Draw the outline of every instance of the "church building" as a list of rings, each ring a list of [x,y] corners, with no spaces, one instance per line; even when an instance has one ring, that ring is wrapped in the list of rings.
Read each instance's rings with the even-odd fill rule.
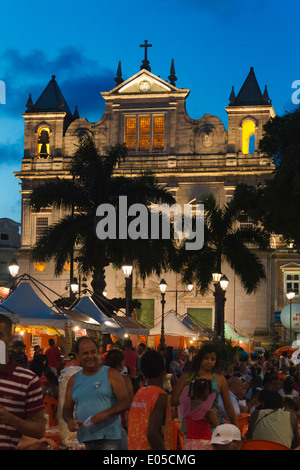
[[[272,176],[273,161],[258,151],[258,145],[263,133],[263,126],[275,113],[266,88],[262,91],[257,81],[253,67],[246,71],[244,84],[238,92],[228,89],[229,103],[224,103],[228,118],[226,125],[215,115],[205,114],[197,119],[191,119],[186,110],[186,101],[190,93],[188,89],[177,88],[174,59],[171,61],[170,76],[164,80],[151,71],[146,48],[151,47],[145,40],[145,56],[139,71],[125,81],[122,77],[121,62],[118,67],[115,79],[116,85],[113,89],[100,92],[105,101],[105,111],[97,122],[90,122],[84,117],[80,117],[77,107],[73,113],[66,101],[54,75],[40,96],[35,102],[29,97],[24,114],[24,153],[20,170],[15,173],[21,184],[22,214],[21,246],[18,256],[21,273],[27,273],[49,287],[60,295],[65,295],[69,283],[70,265],[66,264],[64,275],[55,278],[53,263],[34,263],[30,256],[32,248],[46,227],[58,221],[64,215],[58,210],[50,207],[35,214],[28,206],[28,196],[34,186],[54,177],[69,178],[68,166],[80,138],[86,135],[92,136],[100,153],[108,146],[126,142],[128,152],[127,160],[120,163],[116,171],[118,175],[135,176],[149,168],[153,171],[162,185],[168,188],[179,204],[195,204],[203,195],[213,194],[221,206],[230,200],[237,184],[242,182],[255,185],[264,181]],[[229,266],[224,266],[224,272],[229,280],[226,296],[225,319],[262,344],[275,338],[276,312],[281,310],[286,304],[285,294],[290,287],[299,290],[300,263],[292,248],[282,247],[275,236],[272,249],[260,255],[265,266],[267,277],[255,294],[247,295],[235,274]],[[202,324],[211,328],[214,324],[214,298],[213,293],[202,296],[194,289],[190,292],[180,282],[180,276],[173,273],[166,273],[164,278],[168,284],[165,311],[176,310],[179,315],[190,314]],[[132,284],[132,297],[140,301],[141,306],[137,313],[140,321],[150,327],[160,322],[161,310],[160,279],[153,276],[142,282],[137,272],[133,271]],[[124,297],[125,280],[122,272],[110,266],[106,269],[107,298]]]

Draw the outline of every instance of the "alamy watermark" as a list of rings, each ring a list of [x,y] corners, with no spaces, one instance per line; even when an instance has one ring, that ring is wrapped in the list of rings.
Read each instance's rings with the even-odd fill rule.
[[[179,204],[167,205],[169,204],[151,204],[149,208],[143,204],[137,203],[133,204],[128,207],[127,200],[127,196],[119,196],[118,212],[113,205],[108,203],[99,205],[96,212],[96,216],[100,218],[96,226],[96,233],[98,238],[102,240],[109,239],[131,240],[144,239],[150,239],[154,240],[165,239],[185,240],[185,250],[198,250],[202,248],[204,243],[204,204],[196,204],[192,206],[189,204],[184,204],[184,208]]]
[[[294,80],[292,84],[292,89],[296,89],[297,90],[292,93],[292,103],[296,105],[300,103],[300,80]]]
[[[6,104],[6,89],[5,82],[1,80],[0,81],[0,104]]]

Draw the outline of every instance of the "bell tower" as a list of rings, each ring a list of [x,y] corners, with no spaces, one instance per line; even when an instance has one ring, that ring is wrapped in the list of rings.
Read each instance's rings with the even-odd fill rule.
[[[50,207],[37,214],[33,213],[28,204],[28,197],[33,187],[44,182],[48,179],[67,174],[66,168],[68,161],[65,157],[64,146],[64,137],[67,127],[74,121],[78,115],[77,108],[73,116],[53,74],[50,81],[36,102],[34,103],[30,94],[26,106],[26,110],[23,115],[25,123],[24,142],[24,152],[21,171],[14,174],[21,180],[22,210],[22,235],[21,246],[24,251],[29,250],[36,242],[42,231],[56,219],[56,216]],[[29,267],[24,270],[29,273]]]
[[[268,163],[264,157],[260,155],[258,148],[258,144],[263,134],[263,126],[270,118],[276,116],[266,86],[264,92],[262,93],[256,78],[253,67],[251,67],[248,76],[236,97],[233,86],[229,99],[229,106],[225,108],[228,115],[228,139],[227,156],[231,161],[248,158],[259,159],[259,164],[264,164]]]

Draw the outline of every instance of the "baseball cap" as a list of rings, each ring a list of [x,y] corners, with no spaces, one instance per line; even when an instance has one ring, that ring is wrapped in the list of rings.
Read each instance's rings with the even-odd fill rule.
[[[240,441],[242,438],[241,432],[240,432],[239,428],[234,425],[230,424],[222,424],[224,425],[217,426],[213,432],[209,444],[221,444],[225,445],[229,444],[233,441]]]

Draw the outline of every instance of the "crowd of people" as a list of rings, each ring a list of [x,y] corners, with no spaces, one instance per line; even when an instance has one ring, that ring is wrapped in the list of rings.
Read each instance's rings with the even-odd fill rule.
[[[76,433],[78,441],[88,450],[174,450],[172,431],[172,421],[177,420],[184,435],[184,449],[189,450],[240,450],[245,439],[263,439],[280,443],[290,449],[299,449],[298,420],[300,416],[300,387],[297,366],[292,364],[284,352],[279,359],[269,354],[248,353],[242,350],[228,374],[219,368],[219,349],[215,343],[207,342],[197,352],[193,347],[183,351],[177,351],[170,347],[162,347],[155,351],[141,342],[135,352],[130,339],[122,343],[109,344],[104,351],[92,337],[80,337],[75,344],[73,358],[66,365],[62,365],[59,347],[51,340],[45,353],[36,346],[33,360],[29,363],[24,356],[22,341],[11,347],[11,321],[6,315],[0,315],[0,339],[7,347],[5,364],[0,364],[0,449],[48,448],[52,441],[45,438],[44,399],[45,394],[58,398],[59,374],[63,367],[78,366],[78,371],[70,377],[67,384],[63,407],[62,416],[70,432]],[[238,426],[238,418],[243,414],[249,415],[248,432],[244,436]],[[13,399],[6,398],[10,392],[18,395]],[[166,373],[171,381],[165,385]],[[18,394],[21,384],[22,394]],[[32,445],[26,447],[28,440]]]

